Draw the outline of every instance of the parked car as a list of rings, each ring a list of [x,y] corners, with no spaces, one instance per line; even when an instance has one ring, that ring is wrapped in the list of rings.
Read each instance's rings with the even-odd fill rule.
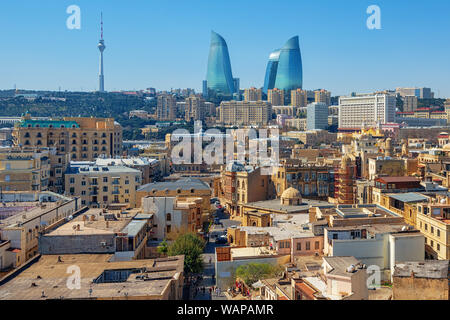
[[[223,235],[222,235],[218,237],[217,237],[215,241],[216,244],[227,244],[228,242],[227,236]]]

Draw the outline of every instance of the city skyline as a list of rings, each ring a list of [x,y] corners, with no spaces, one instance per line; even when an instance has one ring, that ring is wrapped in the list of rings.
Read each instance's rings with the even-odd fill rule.
[[[69,15],[64,10],[72,3],[64,2],[57,6],[46,3],[1,3],[0,24],[3,30],[15,30],[14,34],[6,32],[2,35],[7,46],[0,52],[3,72],[0,82],[0,89],[12,89],[16,85],[18,89],[45,90],[94,91],[98,88],[98,57],[92,46],[98,42],[98,15],[104,11],[108,25],[108,78],[105,82],[105,90],[110,91],[141,89],[152,87],[162,90],[173,88],[193,88],[201,92],[208,56],[208,33],[214,30],[227,39],[232,69],[241,82],[241,88],[262,87],[267,63],[267,55],[292,35],[299,34],[304,62],[303,68],[305,89],[327,88],[335,95],[345,95],[351,92],[365,92],[402,87],[431,87],[438,97],[450,97],[450,89],[446,83],[450,68],[447,57],[450,47],[449,35],[445,32],[450,26],[445,14],[450,5],[446,0],[426,4],[416,1],[378,2],[382,13],[382,30],[369,30],[366,26],[366,9],[371,3],[364,1],[350,1],[344,5],[326,1],[327,5],[309,3],[305,1],[284,1],[293,10],[282,10],[284,15],[272,11],[268,1],[249,1],[242,4],[238,12],[231,10],[232,6],[222,3],[194,6],[197,10],[182,2],[175,1],[173,8],[167,4],[149,4],[139,0],[136,6],[117,5],[113,7],[105,1],[80,1],[76,4],[81,8],[81,30],[68,30],[64,24]],[[179,23],[173,24],[163,21],[168,14]],[[271,14],[276,23],[264,23]],[[249,20],[244,13],[251,8],[252,12]],[[401,10],[406,4],[409,8],[407,15]],[[433,43],[433,50],[429,48],[428,43]],[[133,41],[139,36],[143,41]],[[427,38],[426,43],[418,39]]]

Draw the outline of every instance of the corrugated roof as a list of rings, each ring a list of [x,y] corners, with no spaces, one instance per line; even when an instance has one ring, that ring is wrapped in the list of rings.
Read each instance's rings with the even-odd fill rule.
[[[404,193],[402,194],[394,194],[390,195],[390,197],[399,201],[409,203],[414,202],[418,202],[427,201],[428,199],[428,197],[422,195],[417,193]]]

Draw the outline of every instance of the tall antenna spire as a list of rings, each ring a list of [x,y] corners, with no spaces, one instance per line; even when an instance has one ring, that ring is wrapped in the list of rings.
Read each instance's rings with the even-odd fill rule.
[[[103,15],[101,11],[101,40],[103,40]]]

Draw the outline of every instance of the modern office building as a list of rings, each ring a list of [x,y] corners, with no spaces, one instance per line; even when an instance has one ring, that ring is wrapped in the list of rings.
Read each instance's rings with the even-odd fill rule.
[[[220,104],[219,111],[220,115],[219,122],[226,125],[266,125],[270,121],[271,117],[271,104],[266,101],[224,101]]]
[[[382,94],[376,94],[374,95],[342,97],[339,98],[339,128],[348,129],[360,129],[365,126],[375,126],[379,124],[393,123],[395,119],[396,97],[392,95]]]
[[[245,89],[244,94],[244,101],[258,101],[262,100],[262,89],[258,89],[254,87],[250,87],[252,88]]]
[[[302,89],[303,81],[302,62],[298,35],[288,40],[284,47],[271,53],[269,57],[269,61],[266,70],[264,88],[264,92],[267,93],[269,89],[277,88],[281,90],[289,91],[298,89],[298,88]]]
[[[269,89],[268,92],[268,101],[274,106],[284,106],[284,91],[276,88],[272,89]]]
[[[211,40],[207,72],[206,87],[208,90],[208,94],[212,91],[214,94],[224,96],[233,96],[233,94],[237,92],[235,86],[239,81],[233,78],[229,54],[227,45],[224,39],[218,34],[213,31],[211,33]]]
[[[320,102],[316,102],[314,103],[308,104],[307,109],[307,130],[318,130],[316,129],[325,130],[328,126],[328,107],[326,103]]]
[[[422,88],[397,88],[395,93],[403,97],[408,96],[415,96],[419,99],[430,99],[434,98],[434,94],[431,90],[430,88],[420,87]]]

